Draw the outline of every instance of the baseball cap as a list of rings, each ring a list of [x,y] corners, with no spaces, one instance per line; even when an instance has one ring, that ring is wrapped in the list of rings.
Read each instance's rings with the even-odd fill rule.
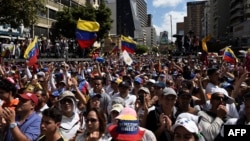
[[[155,84],[157,82],[153,79],[150,79],[146,82],[149,83]]]
[[[177,96],[177,93],[176,92],[173,88],[167,87],[163,89],[163,94],[164,96],[171,95]]]
[[[131,86],[129,82],[125,81],[122,81],[119,85],[119,87],[125,87],[129,88]]]
[[[35,103],[36,106],[38,103],[38,99],[36,95],[32,93],[28,92],[18,95],[23,99],[28,100],[30,100]]]
[[[199,120],[199,116],[186,112],[179,114],[177,117],[176,121],[182,119],[182,118],[186,118],[193,121],[197,124],[198,124]]]
[[[116,112],[120,113],[124,107],[122,104],[116,104],[112,105],[111,113],[113,111],[118,111]]]
[[[235,102],[234,98],[233,98],[229,96],[227,91],[223,88],[218,88],[220,87],[216,88],[213,88],[211,94],[212,95],[216,93],[221,93],[227,98],[226,102],[227,104],[231,104]]]
[[[37,76],[44,77],[45,77],[45,73],[42,71],[41,71],[37,73]]]
[[[156,81],[155,86],[161,88],[165,88],[166,87],[165,83],[164,83],[160,81],[158,82],[157,83]]]
[[[223,82],[225,83],[222,83],[221,87],[225,89],[228,88],[232,89],[233,91],[234,88],[232,84],[227,82]]]
[[[180,119],[176,121],[172,128],[173,128],[174,131],[177,127],[181,126],[182,127],[183,127],[191,133],[199,134],[199,130],[195,122],[187,118],[180,118]]]
[[[101,94],[94,93],[91,93],[90,95],[89,93],[90,99],[96,98],[94,97],[101,98]]]
[[[146,87],[142,87],[137,91],[140,92],[138,91],[143,91],[147,93],[148,94],[150,94],[150,92],[148,88]]]
[[[119,85],[122,81],[120,78],[115,78],[110,82],[113,82]]]
[[[76,100],[75,96],[71,91],[67,90],[65,91],[63,91],[62,94],[60,94],[58,101],[60,101],[66,97],[71,97],[75,100]]]
[[[143,83],[143,79],[140,77],[136,77],[134,81],[135,82],[142,84]]]

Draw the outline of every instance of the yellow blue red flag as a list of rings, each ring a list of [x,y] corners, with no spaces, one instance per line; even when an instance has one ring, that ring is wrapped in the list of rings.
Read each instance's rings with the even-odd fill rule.
[[[132,38],[126,37],[122,35],[121,36],[121,48],[123,52],[125,49],[128,53],[133,54],[135,51],[136,47],[136,43]]]
[[[233,50],[228,47],[226,47],[224,52],[223,59],[225,61],[229,63],[231,63],[236,64],[234,63],[238,62],[238,60],[233,51]]]
[[[24,54],[24,58],[28,60],[28,65],[31,66],[37,63],[37,57],[39,54],[39,49],[37,40],[37,36],[35,36],[34,40],[30,43],[26,49]]]
[[[93,44],[96,40],[97,36],[97,32],[99,31],[100,26],[98,22],[92,21],[88,21],[79,19],[77,22],[77,26],[75,34],[76,38],[76,40],[77,40],[80,47],[83,48],[87,48],[93,45]]]

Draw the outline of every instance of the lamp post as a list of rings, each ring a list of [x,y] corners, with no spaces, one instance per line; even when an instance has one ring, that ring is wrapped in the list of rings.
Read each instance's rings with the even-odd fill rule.
[[[172,15],[168,15],[170,16],[170,20],[171,30],[171,43],[172,41]]]

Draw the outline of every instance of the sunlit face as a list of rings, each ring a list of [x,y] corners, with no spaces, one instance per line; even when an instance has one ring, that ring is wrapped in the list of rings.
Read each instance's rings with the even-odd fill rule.
[[[174,141],[196,141],[194,134],[191,133],[183,127],[181,126],[179,126],[175,128],[174,135]]]
[[[41,131],[41,135],[42,134],[46,135],[55,133],[59,129],[60,123],[61,122],[55,122],[52,118],[45,116],[43,116],[42,119],[40,126]]]
[[[99,125],[100,127],[99,122],[99,120],[97,115],[95,111],[90,111],[87,116],[86,118],[86,122],[87,130],[90,134],[91,133],[95,131],[99,131]]]
[[[73,99],[68,97],[65,98],[60,101],[61,107],[63,114],[64,115],[72,115],[74,106],[73,103]]]

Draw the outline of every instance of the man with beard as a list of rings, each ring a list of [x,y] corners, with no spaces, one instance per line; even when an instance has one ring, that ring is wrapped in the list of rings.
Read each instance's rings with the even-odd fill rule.
[[[38,104],[35,109],[37,114],[42,117],[42,113],[45,109],[49,108],[47,104],[47,102],[48,98],[45,90],[39,89],[35,89],[35,93],[38,98]]]

